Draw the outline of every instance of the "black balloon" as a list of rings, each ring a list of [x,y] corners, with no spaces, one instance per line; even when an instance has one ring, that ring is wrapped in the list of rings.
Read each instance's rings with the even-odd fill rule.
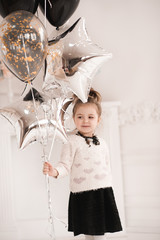
[[[33,87],[31,92],[31,89],[23,99],[23,101],[33,101],[33,96],[34,98],[35,101],[39,101],[40,103],[44,102],[44,99],[43,98],[38,91],[34,88]]]
[[[80,1],[81,0],[46,0],[46,17],[51,24],[57,28],[61,26],[69,19],[76,9],[77,8]],[[40,0],[40,7],[43,13],[45,13],[45,0]]]
[[[34,14],[36,12],[39,2],[39,0],[0,0],[0,14],[3,18],[7,16],[9,14],[15,11],[24,10],[24,11],[28,11]]]

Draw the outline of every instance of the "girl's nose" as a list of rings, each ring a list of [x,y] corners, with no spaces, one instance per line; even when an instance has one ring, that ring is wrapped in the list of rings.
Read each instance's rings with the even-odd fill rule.
[[[88,123],[88,118],[87,117],[85,118],[84,119],[85,124],[87,121]]]

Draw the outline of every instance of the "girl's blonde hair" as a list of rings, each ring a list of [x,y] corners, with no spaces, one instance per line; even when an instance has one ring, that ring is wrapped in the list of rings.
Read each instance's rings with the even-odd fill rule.
[[[73,105],[74,103],[73,112],[73,116],[74,118],[77,109],[80,105],[89,103],[94,104],[97,106],[97,112],[100,118],[102,112],[101,103],[101,97],[100,93],[96,91],[92,88],[91,88],[89,93],[87,102],[85,103],[84,103],[75,95],[72,97],[74,98]]]

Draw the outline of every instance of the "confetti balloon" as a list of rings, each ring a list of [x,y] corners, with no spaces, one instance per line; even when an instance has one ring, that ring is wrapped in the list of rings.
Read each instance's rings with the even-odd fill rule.
[[[4,62],[13,74],[21,80],[27,83],[27,82],[31,81],[36,77],[42,66],[47,53],[47,46],[48,44],[46,31],[43,25],[38,18],[31,13],[26,11],[17,11],[12,13],[5,18],[3,20],[0,26],[0,45],[1,57]]]

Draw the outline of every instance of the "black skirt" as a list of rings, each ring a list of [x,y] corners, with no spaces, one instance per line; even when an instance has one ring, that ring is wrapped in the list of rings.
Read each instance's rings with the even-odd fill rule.
[[[95,190],[92,190],[79,193],[70,193],[69,205],[68,224],[68,231],[73,232],[75,236],[80,234],[93,235],[103,235],[107,232],[117,232],[122,230],[119,214],[117,208],[113,191],[112,187],[107,188]]]

